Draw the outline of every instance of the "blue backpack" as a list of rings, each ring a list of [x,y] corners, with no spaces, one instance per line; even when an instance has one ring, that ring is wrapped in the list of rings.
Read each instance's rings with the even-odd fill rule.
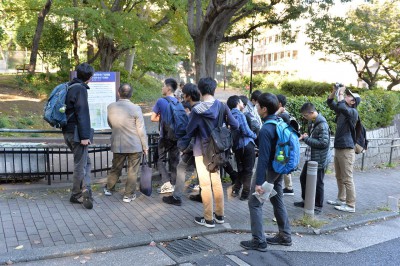
[[[280,118],[277,120],[267,120],[264,124],[275,124],[278,137],[276,146],[276,150],[272,164],[273,168],[276,173],[283,174],[288,174],[296,170],[300,160],[300,145],[297,134],[293,128],[287,124]]]
[[[175,141],[182,137],[186,135],[186,128],[188,124],[188,117],[182,103],[173,101],[167,97],[163,98],[168,101],[168,105],[166,111],[163,113],[165,117],[162,117],[164,133],[164,136],[168,139]]]
[[[57,128],[61,128],[67,125],[67,120],[74,114],[72,114],[67,118],[65,111],[66,106],[65,102],[67,93],[69,88],[75,85],[68,87],[68,83],[63,83],[56,86],[51,93],[47,102],[44,108],[44,112],[43,119],[49,123],[53,127]]]

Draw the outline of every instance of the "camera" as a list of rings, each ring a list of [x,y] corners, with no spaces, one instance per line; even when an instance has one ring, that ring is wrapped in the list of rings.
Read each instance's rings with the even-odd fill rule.
[[[341,87],[344,87],[344,85],[340,83],[336,82],[334,85],[336,91],[337,90]]]

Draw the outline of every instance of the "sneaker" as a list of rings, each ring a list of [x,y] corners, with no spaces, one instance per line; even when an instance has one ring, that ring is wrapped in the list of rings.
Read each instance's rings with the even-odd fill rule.
[[[315,207],[314,210],[314,214],[317,215],[321,214],[322,212],[322,207]]]
[[[82,196],[83,200],[82,203],[84,207],[84,208],[88,209],[92,209],[93,207],[93,200],[91,194],[91,192],[87,189],[83,191]]]
[[[253,239],[249,241],[242,241],[240,242],[240,246],[248,250],[257,250],[262,252],[266,252],[267,250],[267,242],[263,242],[261,243],[257,240],[255,239]]]
[[[123,198],[123,202],[128,203],[129,203],[134,200],[136,199],[136,195],[134,194],[130,196],[124,196]]]
[[[202,201],[201,194],[198,194],[194,195],[190,195],[189,198],[190,200],[195,201],[202,203]]]
[[[199,191],[200,188],[199,185],[194,184],[190,184],[188,188],[193,191]]]
[[[346,204],[345,205],[337,206],[333,207],[337,210],[346,212],[353,213],[355,212],[355,208],[353,207],[351,207]]]
[[[174,192],[174,186],[169,182],[165,182],[167,183],[164,183],[161,187],[157,189],[157,191],[159,194],[170,193]]]
[[[240,199],[241,201],[245,201],[248,200],[248,194],[243,194],[242,192]]]
[[[222,216],[216,215],[214,212],[214,221],[219,224],[223,224],[224,222],[224,216]]]
[[[112,192],[106,188],[108,187],[106,185],[103,190],[104,194],[104,195],[109,196],[113,195],[112,194]]]
[[[327,203],[331,205],[338,206],[345,205],[346,203],[339,200],[328,200]]]
[[[304,208],[304,201],[299,201],[301,202],[294,202],[294,206],[302,208]]]
[[[284,236],[283,234],[279,233],[274,236],[269,238],[266,238],[266,242],[269,244],[274,245],[279,245],[290,246],[292,245],[292,241],[290,236]]]
[[[182,202],[180,199],[176,199],[175,197],[171,195],[172,196],[164,196],[162,199],[163,202],[169,204],[179,206],[181,206]]]
[[[215,227],[215,223],[214,220],[208,221],[210,220],[207,220],[203,217],[195,217],[195,223],[200,224],[198,225],[202,225],[206,227],[211,228]]]
[[[292,189],[284,188],[283,191],[283,195],[288,195],[293,196],[294,194],[294,190]]]
[[[232,189],[232,194],[231,192],[232,197],[236,197],[239,196],[239,190],[234,189],[233,191]]]
[[[79,195],[71,195],[70,200],[71,203],[82,204],[83,200],[83,198],[81,194],[77,194]]]

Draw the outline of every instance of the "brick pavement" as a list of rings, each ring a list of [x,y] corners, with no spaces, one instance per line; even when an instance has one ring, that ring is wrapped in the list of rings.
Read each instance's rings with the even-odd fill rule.
[[[164,204],[161,200],[162,195],[158,195],[154,190],[152,197],[147,197],[137,192],[138,198],[130,204],[122,203],[122,194],[117,192],[111,197],[105,197],[101,191],[94,193],[95,204],[93,210],[86,210],[81,205],[69,203],[69,188],[48,187],[43,180],[43,188],[30,190],[28,185],[1,185],[4,189],[0,195],[0,250],[9,252],[22,245],[22,250],[26,250],[70,244],[91,243],[95,246],[97,240],[116,239],[127,236],[135,239],[135,235],[177,231],[187,229],[198,230],[200,234],[204,228],[194,223],[192,218],[202,214],[202,204],[185,199],[181,207]],[[388,196],[400,194],[400,166],[393,169],[376,169],[366,172],[355,172],[355,181],[357,196],[356,213],[352,214],[337,211],[331,206],[325,205],[323,213],[316,218],[327,222],[326,228],[333,228],[342,226],[372,214],[381,213],[388,213],[385,207]],[[225,221],[231,225],[233,229],[250,229],[247,203],[235,198],[230,197],[231,188],[225,184]],[[302,209],[293,206],[293,202],[300,200],[298,172],[292,177],[296,196],[285,196],[285,201],[291,221],[299,219],[304,215]],[[325,200],[336,198],[336,181],[333,174],[327,174],[325,180]],[[273,216],[271,204],[267,202],[264,206],[264,216],[267,231],[276,231],[277,227],[271,220]],[[302,227],[293,227],[294,232],[300,231]]]

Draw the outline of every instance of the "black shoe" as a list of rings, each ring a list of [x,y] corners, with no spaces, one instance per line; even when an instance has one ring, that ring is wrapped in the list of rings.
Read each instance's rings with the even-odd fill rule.
[[[202,201],[201,194],[198,194],[194,195],[190,195],[189,198],[190,200],[195,201],[202,203]]]
[[[304,208],[304,202],[302,201],[300,202],[294,202],[294,206],[302,208]]]
[[[283,234],[279,233],[274,236],[275,237],[267,238],[266,237],[266,241],[268,244],[275,245],[279,245],[290,246],[292,245],[292,241],[290,236],[284,236]]]
[[[267,242],[263,242],[261,243],[257,240],[253,239],[249,241],[242,241],[240,242],[240,246],[248,250],[257,250],[262,252],[266,252],[267,250]]]
[[[82,204],[83,200],[82,196],[80,193],[76,195],[71,195],[70,200],[71,203],[80,204]]]
[[[283,191],[283,195],[294,195],[294,191],[295,190],[291,189],[284,188]]]
[[[248,200],[248,194],[246,194],[242,193],[240,199],[241,201],[245,201]]]
[[[83,203],[84,208],[88,209],[92,209],[93,207],[93,201],[90,191],[86,189],[82,194],[83,200],[82,205]]]
[[[216,215],[214,212],[214,221],[219,224],[223,224],[224,222],[224,216],[222,216]]]
[[[168,204],[179,206],[181,206],[182,203],[180,199],[176,199],[175,197],[171,195],[172,196],[165,196],[162,198],[163,202],[167,203]]]
[[[214,220],[208,221],[210,220],[207,220],[203,217],[195,217],[195,223],[200,224],[198,225],[202,225],[206,227],[211,228],[215,227],[215,223]]]
[[[314,214],[318,215],[322,213],[322,207],[315,207],[314,210]]]
[[[232,189],[232,194],[231,192],[232,197],[236,197],[239,196],[239,190],[234,189],[233,191]]]

